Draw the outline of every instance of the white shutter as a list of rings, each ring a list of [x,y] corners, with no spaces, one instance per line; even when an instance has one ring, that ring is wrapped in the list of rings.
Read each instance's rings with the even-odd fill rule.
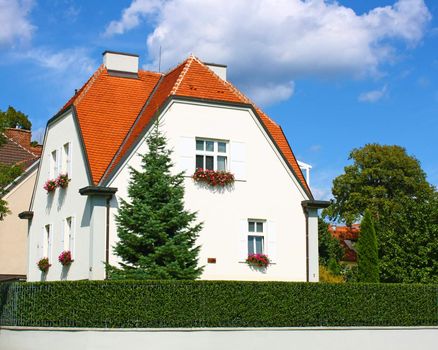
[[[267,254],[271,262],[276,262],[277,258],[277,243],[276,238],[275,223],[272,221],[268,221],[267,224],[267,238],[268,242],[267,249]]]
[[[69,239],[69,249],[71,253],[72,259],[74,259],[75,253],[75,244],[76,226],[76,222],[75,217],[71,217],[71,227]]]
[[[56,158],[55,173],[54,175],[56,178],[59,174],[61,170],[61,168],[62,148],[61,148],[56,152],[57,154]]]
[[[61,225],[62,229],[61,230],[61,248],[63,252],[65,249],[65,244],[66,226],[67,226],[66,221],[68,219],[64,219],[63,221],[62,219]]]
[[[195,168],[195,146],[196,142],[194,137],[180,137],[178,148],[178,163],[177,165],[178,171],[185,171],[187,176],[191,176],[194,172]]]
[[[42,229],[42,234],[40,235],[40,239],[38,239],[37,244],[37,256],[38,260],[42,258],[44,253],[44,248],[43,248],[45,237],[45,226],[43,226]]]
[[[53,225],[50,224],[49,229],[48,246],[48,252],[47,256],[49,260],[50,263],[52,263],[52,252],[53,234]]]
[[[67,159],[66,170],[70,179],[72,176],[72,146],[70,141],[68,144],[68,154]]]
[[[247,259],[248,255],[248,221],[246,220],[241,220],[240,223],[239,242],[238,251],[238,255],[239,261],[244,261]]]
[[[246,180],[246,147],[245,143],[239,142],[234,142],[234,141],[230,143],[230,170],[234,175],[236,180]]]

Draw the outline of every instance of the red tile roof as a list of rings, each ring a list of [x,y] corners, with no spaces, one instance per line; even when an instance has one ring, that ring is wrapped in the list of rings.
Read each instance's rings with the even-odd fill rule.
[[[137,142],[140,136],[160,108],[170,96],[177,96],[236,103],[251,104],[274,141],[295,173],[299,181],[311,197],[311,192],[299,167],[295,157],[280,126],[273,121],[230,83],[221,79],[211,70],[194,56],[190,57],[167,74],[139,71],[139,79],[126,78],[109,75],[105,67],[101,66],[85,85],[68,101],[63,110],[72,105],[76,107],[77,115],[90,165],[92,178],[95,184],[99,184],[116,168],[118,164]]]
[[[0,163],[8,165],[20,165],[24,169],[28,168],[32,164],[40,157],[40,151],[39,147],[34,147],[30,145],[31,136],[31,132],[26,130],[8,128],[4,130],[5,143],[0,146]]]
[[[360,232],[360,224],[354,224],[351,226],[337,226],[329,225],[328,229],[331,235],[339,241],[344,250],[344,255],[342,259],[343,261],[356,262],[357,260],[357,253],[355,249],[353,249],[352,242],[357,242]]]

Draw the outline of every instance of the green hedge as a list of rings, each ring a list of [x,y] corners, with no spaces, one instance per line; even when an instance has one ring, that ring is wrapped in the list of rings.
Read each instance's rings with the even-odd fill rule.
[[[308,326],[421,326],[438,325],[438,287],[433,285],[369,284],[331,284],[309,283],[211,281],[78,281],[71,282],[13,283],[0,286],[0,299],[1,325],[27,326],[92,327],[285,327]]]

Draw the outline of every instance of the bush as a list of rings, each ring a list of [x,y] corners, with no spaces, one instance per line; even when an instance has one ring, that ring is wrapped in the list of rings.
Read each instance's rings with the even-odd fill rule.
[[[345,282],[344,278],[342,275],[338,275],[334,274],[326,267],[320,264],[319,269],[319,276],[320,282],[333,283],[341,283]]]
[[[272,327],[326,326],[426,326],[438,324],[437,285],[367,284],[293,283],[285,282],[195,281],[75,281],[66,282],[13,283],[5,290],[0,299],[1,325],[23,326],[88,327]]]

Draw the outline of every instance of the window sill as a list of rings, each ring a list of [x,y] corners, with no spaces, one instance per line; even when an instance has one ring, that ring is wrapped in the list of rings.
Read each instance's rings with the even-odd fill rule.
[[[247,264],[246,261],[238,261],[239,264]],[[276,263],[274,262],[270,262],[269,266],[270,265],[276,265]]]

